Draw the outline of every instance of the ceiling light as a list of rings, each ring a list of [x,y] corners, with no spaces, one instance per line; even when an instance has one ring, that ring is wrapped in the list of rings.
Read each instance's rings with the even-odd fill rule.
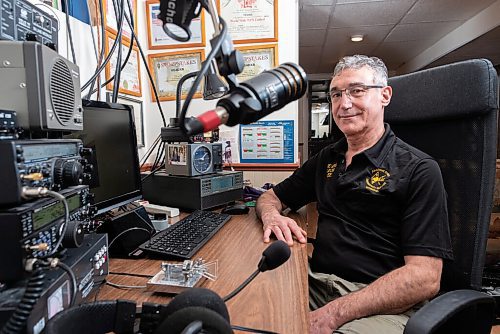
[[[351,41],[354,42],[359,42],[363,41],[364,37],[364,36],[359,34],[357,35],[352,35],[351,37]]]

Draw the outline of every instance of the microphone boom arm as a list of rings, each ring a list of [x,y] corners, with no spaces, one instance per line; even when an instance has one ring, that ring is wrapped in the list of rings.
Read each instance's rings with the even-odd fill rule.
[[[252,281],[260,272],[260,271],[258,268],[254,273],[245,280],[242,284],[229,294],[223,298],[223,301],[226,302],[233,298],[236,295]]]

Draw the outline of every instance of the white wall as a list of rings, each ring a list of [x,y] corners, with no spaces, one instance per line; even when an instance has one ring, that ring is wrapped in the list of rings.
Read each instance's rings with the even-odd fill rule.
[[[298,0],[278,0],[278,11],[279,15],[278,22],[278,63],[291,62],[298,63]],[[156,103],[152,102],[149,84],[143,87],[145,93],[144,96],[146,111],[145,115],[146,141],[146,146],[149,147],[159,133],[162,121]],[[298,142],[298,133],[297,116],[298,110],[297,101],[286,106],[281,110],[268,116],[263,120],[295,120],[295,143]],[[193,99],[188,110],[188,116],[195,116],[215,107],[217,100],[207,101],[200,99]],[[213,33],[213,28],[208,15],[205,17],[206,39],[207,46],[204,51],[207,56],[210,51],[209,42]],[[175,102],[161,102],[168,123],[168,118],[175,116]],[[139,2],[139,17],[144,20],[145,16],[145,1]],[[148,53],[165,52],[165,50],[152,50]],[[143,74],[143,83],[148,83],[147,78]],[[295,160],[299,159],[296,147]],[[221,130],[228,129],[228,127],[223,126]],[[139,20],[139,24],[146,24]],[[232,128],[236,131],[239,127]],[[147,40],[143,44],[147,44]]]
[[[298,63],[298,15],[299,11],[298,0],[278,0],[278,34],[278,63],[291,62]],[[71,26],[78,66],[80,67],[81,80],[82,86],[91,76],[95,72],[96,58],[89,26],[77,20],[70,17]],[[144,109],[145,148],[139,149],[139,156],[143,155],[153,142],[160,132],[162,121],[157,105],[152,101],[149,81],[143,64],[141,64],[141,75]],[[145,0],[138,0],[138,16],[137,23],[139,28],[138,37],[145,54],[149,54],[176,50],[148,50]],[[296,101],[285,106],[282,110],[275,112],[263,119],[272,120],[295,120],[295,143],[298,143],[298,105]],[[48,13],[55,12],[60,21],[59,44],[59,53],[72,61],[66,36],[65,16],[62,12],[46,10]],[[201,99],[193,99],[188,110],[188,116],[197,115],[207,110],[214,109],[217,100],[205,101]],[[210,40],[213,33],[213,29],[210,18],[206,14],[205,25],[206,40],[205,55],[210,52]],[[175,117],[175,101],[161,102],[167,123],[170,117]],[[101,100],[105,100],[105,90],[101,90]],[[298,161],[298,151],[295,147],[295,160]],[[40,3],[35,0],[29,0],[34,3]],[[101,78],[104,80],[104,70]],[[232,129],[237,130],[237,126]]]

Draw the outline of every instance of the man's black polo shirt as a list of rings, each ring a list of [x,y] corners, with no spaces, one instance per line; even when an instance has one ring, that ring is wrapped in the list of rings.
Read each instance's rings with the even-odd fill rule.
[[[345,279],[356,282],[369,283],[390,271],[404,265],[404,255],[421,255],[452,259],[452,254],[447,212],[446,195],[439,166],[431,157],[398,139],[386,123],[384,136],[371,148],[354,156],[349,167],[345,169],[345,154],[348,142],[344,139],[325,148],[309,160],[290,177],[277,185],[274,190],[279,199],[290,208],[297,209],[310,202],[316,201],[319,215],[317,236],[310,264],[312,271],[335,274]]]

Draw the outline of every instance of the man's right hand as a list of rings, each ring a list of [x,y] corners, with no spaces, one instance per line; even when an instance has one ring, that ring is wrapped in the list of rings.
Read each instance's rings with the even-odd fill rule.
[[[274,234],[278,240],[285,241],[289,246],[293,246],[293,237],[295,237],[299,242],[304,244],[307,243],[307,235],[306,231],[299,227],[297,223],[293,219],[283,216],[278,212],[266,212],[262,214],[261,218],[263,222],[263,230],[264,232],[263,239],[265,243],[269,243],[271,234]]]

